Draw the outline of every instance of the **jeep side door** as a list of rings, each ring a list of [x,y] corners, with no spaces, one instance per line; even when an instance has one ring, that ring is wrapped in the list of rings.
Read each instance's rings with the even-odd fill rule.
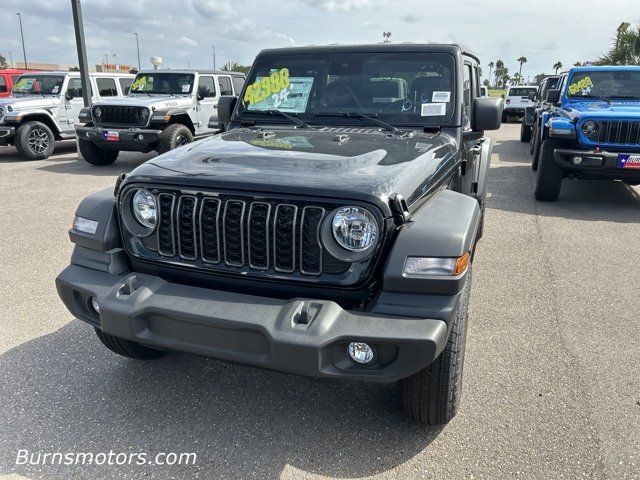
[[[197,105],[196,109],[197,113],[197,123],[196,134],[201,134],[211,132],[212,130],[208,128],[208,123],[211,116],[217,116],[218,90],[214,75],[200,75],[198,81],[198,86],[196,91],[197,101]]]
[[[74,125],[78,120],[79,112],[84,106],[82,85],[81,78],[76,77],[74,78],[69,78],[65,92],[63,92],[62,99],[66,114],[66,128],[60,128],[64,131],[74,131]]]
[[[474,100],[479,96],[479,85],[477,67],[466,61],[463,64],[463,96],[462,100],[463,116],[463,132],[471,132],[473,123],[472,117]],[[481,151],[481,144],[479,140],[469,140],[463,142],[461,173],[463,174],[461,179],[462,183],[462,193],[469,195],[473,194],[475,187],[478,158]]]

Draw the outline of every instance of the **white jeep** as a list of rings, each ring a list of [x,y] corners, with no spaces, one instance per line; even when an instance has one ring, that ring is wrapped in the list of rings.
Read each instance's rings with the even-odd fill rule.
[[[148,152],[153,150],[163,153],[191,142],[195,139],[218,132],[217,113],[218,98],[223,95],[238,95],[244,83],[245,75],[237,72],[182,70],[151,70],[138,73],[127,97],[98,102],[80,113],[80,125],[76,126],[80,152],[86,161],[97,166],[110,165],[115,161],[120,151],[133,151]]]
[[[512,86],[508,88],[504,105],[502,120],[503,122],[507,122],[510,116],[516,116],[520,117],[524,116],[526,108],[533,105],[533,98],[538,90],[538,86]]]
[[[14,84],[11,96],[0,99],[0,145],[13,145],[24,158],[30,160],[46,159],[53,153],[55,140],[74,139],[74,125],[78,120],[80,111],[83,107],[83,95],[80,74],[76,72],[34,72],[21,75]],[[92,100],[98,100],[125,95],[134,78],[133,74],[97,73],[89,74]]]

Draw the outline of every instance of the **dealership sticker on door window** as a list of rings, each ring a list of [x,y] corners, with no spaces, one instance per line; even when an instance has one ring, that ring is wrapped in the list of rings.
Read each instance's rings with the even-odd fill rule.
[[[451,92],[445,91],[434,91],[432,97],[432,102],[440,102],[438,103],[445,102],[450,102]]]
[[[442,116],[446,114],[446,103],[422,103],[421,108],[421,116]]]

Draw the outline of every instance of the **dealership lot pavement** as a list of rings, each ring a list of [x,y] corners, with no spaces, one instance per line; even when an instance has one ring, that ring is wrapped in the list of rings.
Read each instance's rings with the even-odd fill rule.
[[[137,362],[118,357],[101,346],[88,326],[72,319],[57,297],[53,279],[67,265],[72,248],[66,235],[77,203],[90,192],[113,186],[117,173],[130,170],[151,155],[125,154],[112,166],[100,170],[77,161],[74,143],[60,144],[50,160],[21,162],[12,148],[0,148],[0,478],[288,478],[360,477],[391,478],[611,478],[640,478],[640,301],[640,191],[617,183],[566,182],[558,203],[543,204],[533,201],[533,175],[525,145],[518,142],[519,124],[507,124],[496,134],[485,236],[478,248],[475,266],[462,405],[458,416],[445,428],[436,429],[410,423],[398,412],[393,385],[332,384],[180,354],[152,362]],[[18,449],[41,452],[197,452],[196,466],[15,466]]]

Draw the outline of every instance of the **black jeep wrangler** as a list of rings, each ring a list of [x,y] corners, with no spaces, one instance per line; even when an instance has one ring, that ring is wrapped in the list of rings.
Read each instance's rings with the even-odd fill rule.
[[[89,196],[79,205],[70,237],[75,246],[70,265],[56,279],[59,295],[73,315],[93,326],[104,345],[122,356],[151,359],[175,350],[315,377],[399,383],[403,404],[409,417],[437,425],[453,418],[460,399],[468,304],[474,248],[482,233],[487,180],[492,144],[483,131],[499,128],[502,108],[499,99],[480,98],[479,60],[458,45],[373,45],[316,47],[265,50],[258,55],[239,98],[223,97],[219,104],[219,117],[227,133],[170,151],[121,176],[114,188]]]

